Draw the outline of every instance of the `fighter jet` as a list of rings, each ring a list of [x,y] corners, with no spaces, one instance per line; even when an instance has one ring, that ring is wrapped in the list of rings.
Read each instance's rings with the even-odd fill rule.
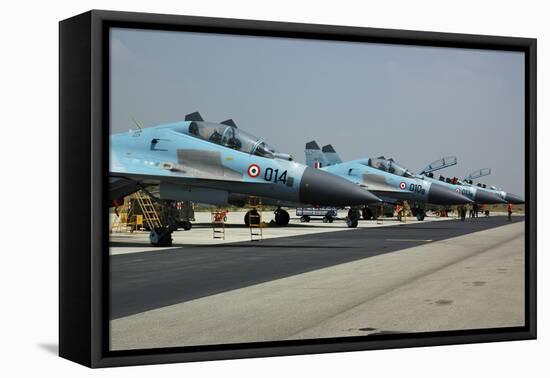
[[[474,184],[474,180],[491,174],[491,168],[484,168],[475,171],[467,175],[462,181],[464,185],[469,186],[474,186],[480,187],[497,195],[507,203],[516,204],[521,204],[525,203],[523,198],[514,194],[507,192],[498,188],[494,186],[487,187],[487,185],[480,183]]]
[[[341,160],[332,145],[327,145],[321,150],[315,141],[307,142],[305,149],[307,165],[333,174],[355,183],[368,190],[387,203],[393,203],[408,201],[411,205],[411,211],[419,220],[423,220],[425,215],[423,204],[450,205],[463,204],[473,202],[457,192],[435,182],[430,182],[417,177],[413,174],[399,165],[392,159],[387,159],[382,156],[375,158],[366,158],[345,162]],[[370,219],[372,215],[372,210],[365,206],[362,210],[364,219]]]
[[[456,165],[457,161],[456,157],[445,157],[435,161],[420,171],[419,175],[417,176],[431,182],[437,182],[441,185],[443,185],[467,197],[477,204],[496,204],[503,203],[502,199],[494,193],[492,193],[482,188],[464,185],[464,183],[457,178],[450,178],[440,175],[438,179],[434,177],[434,172],[453,165]]]
[[[473,185],[473,180],[490,174],[492,169],[488,168],[480,169],[471,173],[461,180],[456,177],[451,178],[440,175],[438,179],[435,178],[433,172],[450,166],[456,164],[456,157],[445,157],[430,164],[420,172],[420,176],[429,181],[437,181],[441,183],[471,199],[476,203],[482,205],[509,203],[517,204],[525,202],[520,197],[499,190],[494,187],[488,187],[484,184]],[[454,160],[454,164],[448,162]]]
[[[353,183],[323,171],[313,169],[293,161],[290,155],[279,152],[264,141],[241,129],[230,119],[219,123],[205,122],[199,112],[187,114],[184,121],[160,125],[155,127],[134,129],[127,132],[111,135],[110,140],[110,201],[119,203],[121,198],[149,185],[158,185],[160,200],[190,201],[215,205],[228,204],[230,194],[236,193],[251,196],[263,197],[295,203],[328,206],[339,206],[378,202],[379,198]],[[156,245],[171,244],[171,226],[151,231],[151,242]]]

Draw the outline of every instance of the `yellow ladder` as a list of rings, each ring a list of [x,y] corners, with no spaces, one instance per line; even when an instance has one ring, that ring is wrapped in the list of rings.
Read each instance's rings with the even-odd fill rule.
[[[259,241],[263,239],[263,221],[262,217],[263,211],[261,199],[256,197],[250,197],[248,205],[251,209],[249,213],[249,225],[251,241]],[[256,213],[251,213],[254,211]]]
[[[127,213],[125,210],[121,210],[118,214],[119,215],[116,214],[110,229],[110,233],[116,232],[121,233],[119,232],[127,231]]]
[[[125,201],[121,207],[120,205],[120,210],[117,215],[115,212],[115,218],[111,226],[110,233],[117,232],[117,233],[124,232],[132,231],[132,224],[130,221],[131,214],[130,203],[131,202]]]
[[[142,214],[145,221],[150,230],[154,230],[154,229],[162,226],[162,223],[151,199],[149,196],[141,191],[139,191],[134,194],[134,198],[136,199],[141,209]]]
[[[219,209],[212,209],[211,212],[211,219],[213,234],[213,239],[220,239],[225,240],[225,217],[226,211]]]

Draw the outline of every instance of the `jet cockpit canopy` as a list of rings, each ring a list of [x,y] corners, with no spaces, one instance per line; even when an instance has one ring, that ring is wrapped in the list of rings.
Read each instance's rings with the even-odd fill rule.
[[[279,158],[287,160],[292,160],[291,156],[287,154],[277,152],[274,148],[261,139],[232,125],[200,121],[192,121],[188,127],[187,133],[192,136],[242,152],[267,158]]]
[[[373,158],[369,159],[368,164],[370,166],[377,169],[393,174],[404,177],[413,177],[414,175],[407,169],[403,167],[398,164],[391,158],[387,159],[383,156],[379,156],[381,157]]]

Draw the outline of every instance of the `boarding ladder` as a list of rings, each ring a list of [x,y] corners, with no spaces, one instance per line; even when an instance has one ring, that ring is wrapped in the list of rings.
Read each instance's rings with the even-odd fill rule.
[[[213,239],[220,239],[225,240],[225,225],[227,210],[217,209],[211,211],[211,221],[213,233]]]
[[[143,219],[150,230],[154,230],[157,228],[162,227],[162,223],[160,219],[153,203],[150,197],[145,193],[139,191],[134,194],[134,197],[140,207]]]
[[[251,241],[259,241],[263,239],[263,218],[262,220],[263,209],[261,199],[256,197],[250,197],[248,202],[248,206],[251,210],[249,212],[249,223],[250,235]]]

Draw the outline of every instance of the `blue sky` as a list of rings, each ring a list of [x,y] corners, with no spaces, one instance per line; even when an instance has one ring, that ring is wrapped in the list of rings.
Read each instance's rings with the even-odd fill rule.
[[[261,137],[282,151],[291,153],[297,161],[304,162],[304,144],[314,138],[321,145],[332,143],[344,160],[383,155],[394,159],[414,171],[443,156],[456,154],[460,164],[441,172],[460,177],[479,168],[492,167],[493,174],[483,181],[524,196],[524,53],[495,51],[309,40],[124,29],[112,29],[111,37],[111,133],[125,131],[134,127],[132,117],[146,127],[181,120],[188,113],[199,111],[207,121],[219,121],[232,117],[239,127]]]

